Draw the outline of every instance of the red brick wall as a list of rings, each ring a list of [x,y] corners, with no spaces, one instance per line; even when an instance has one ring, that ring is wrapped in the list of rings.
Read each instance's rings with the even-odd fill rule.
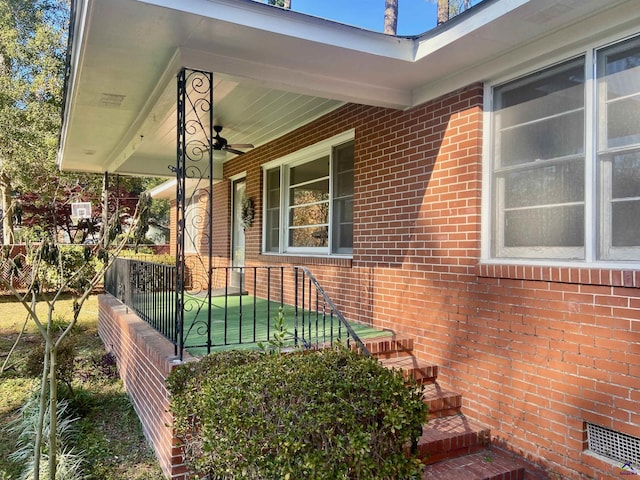
[[[482,87],[477,84],[406,112],[349,104],[281,139],[225,164],[226,176],[247,171],[247,193],[256,200],[256,221],[247,231],[247,261],[257,264],[292,264],[308,266],[348,318],[415,336],[417,352],[422,358],[440,365],[440,382],[463,393],[465,412],[490,426],[495,440],[567,479],[615,477],[617,467],[585,454],[585,422],[591,422],[636,436],[640,435],[640,272],[601,270],[480,265],[482,138]],[[262,179],[260,165],[353,127],[355,131],[355,218],[353,259],[274,257],[260,254]]]
[[[349,104],[273,142],[225,163],[225,176],[247,173],[247,194],[255,200],[256,213],[253,225],[246,230],[247,263],[259,265],[307,265],[348,319],[415,336],[417,355],[440,366],[440,384],[463,393],[465,413],[489,425],[497,442],[524,455],[554,473],[568,479],[616,477],[616,466],[585,454],[585,422],[593,422],[640,438],[640,271],[577,268],[551,268],[480,264],[482,141],[482,86],[474,85],[405,112]],[[261,255],[262,203],[262,164],[350,129],[355,129],[355,215],[353,259],[340,259]],[[215,196],[214,216],[223,211],[216,223],[228,240],[229,199]]]
[[[99,334],[108,351],[114,354],[126,390],[142,423],[144,434],[153,446],[160,465],[166,477],[172,480],[187,480],[180,449],[171,429],[172,417],[168,411],[169,397],[165,384],[165,380],[172,368],[177,365],[173,345],[114,298],[110,295],[99,295]],[[186,362],[192,359],[185,353]]]

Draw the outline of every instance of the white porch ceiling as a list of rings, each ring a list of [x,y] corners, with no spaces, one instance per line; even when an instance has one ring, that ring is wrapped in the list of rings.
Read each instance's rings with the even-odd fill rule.
[[[603,10],[612,30],[639,23],[638,0],[488,0],[442,27],[415,38],[392,37],[269,6],[249,0],[76,0],[74,36],[59,160],[62,169],[171,177],[168,167],[176,162],[176,75],[182,66],[214,72],[214,117],[230,143],[252,143],[258,147],[350,101],[404,110],[472,82],[488,80],[521,60],[523,53],[531,57],[544,55],[601,29]]]

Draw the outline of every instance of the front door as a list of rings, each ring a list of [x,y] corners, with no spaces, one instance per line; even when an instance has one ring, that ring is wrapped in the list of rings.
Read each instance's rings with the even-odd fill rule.
[[[244,225],[242,220],[243,202],[245,197],[246,183],[245,178],[232,181],[232,217],[231,222],[232,226],[231,237],[231,250],[232,272],[230,278],[231,287],[242,288],[242,284],[244,275],[243,267],[245,266],[245,238]]]

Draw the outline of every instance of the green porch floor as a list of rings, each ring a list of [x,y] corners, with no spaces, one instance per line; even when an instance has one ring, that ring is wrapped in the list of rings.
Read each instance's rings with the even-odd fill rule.
[[[236,295],[224,297],[211,297],[211,317],[209,321],[209,311],[207,303],[197,296],[185,295],[185,312],[184,316],[185,348],[191,355],[200,356],[207,354],[207,324],[211,321],[210,352],[237,349],[258,349],[258,342],[266,343],[269,339],[268,328],[272,337],[280,303],[246,295]],[[285,340],[288,345],[294,345],[294,333],[298,328],[298,337],[301,337],[301,330],[304,326],[305,338],[309,337],[314,342],[324,343],[329,341],[331,336],[331,324],[328,314],[324,320],[322,315],[299,308],[296,316],[295,308],[290,305],[283,305],[284,322],[287,334]],[[375,338],[390,333],[350,321],[350,326],[361,339]],[[334,338],[337,332],[339,321],[335,316],[333,322]],[[346,339],[346,329],[342,327],[342,336]]]

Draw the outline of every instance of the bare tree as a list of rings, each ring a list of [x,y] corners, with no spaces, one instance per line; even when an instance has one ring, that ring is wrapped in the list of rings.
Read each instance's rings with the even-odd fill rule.
[[[398,0],[385,0],[384,23],[384,28],[383,33],[391,35],[396,35],[397,31],[398,5]]]
[[[457,15],[470,8],[471,4],[471,0],[436,0],[438,8],[437,19],[437,24],[439,25],[447,21]]]
[[[140,227],[140,221],[150,204],[150,197],[142,194],[132,221],[131,227],[126,236],[115,245],[109,246],[105,239],[94,246],[60,246],[53,237],[41,242],[37,245],[29,245],[26,260],[19,257],[14,258],[9,253],[1,262],[0,285],[12,294],[24,307],[30,320],[34,322],[45,343],[39,400],[39,410],[33,452],[33,480],[40,480],[40,461],[45,440],[43,431],[45,412],[49,411],[48,470],[49,480],[55,480],[57,465],[57,357],[60,345],[76,325],[82,306],[97,285],[102,281],[104,274],[114,259]],[[74,295],[73,315],[68,325],[61,334],[57,335],[52,328],[56,303],[63,293],[72,291]],[[113,226],[119,222],[118,214],[114,214],[109,227],[103,226],[101,235],[109,237]],[[77,262],[63,248],[81,249],[81,260]],[[26,291],[15,286],[14,278],[26,278],[28,283]],[[43,303],[46,307],[46,314],[35,307]]]
[[[440,25],[444,23],[449,20],[449,0],[437,0],[437,24]]]

